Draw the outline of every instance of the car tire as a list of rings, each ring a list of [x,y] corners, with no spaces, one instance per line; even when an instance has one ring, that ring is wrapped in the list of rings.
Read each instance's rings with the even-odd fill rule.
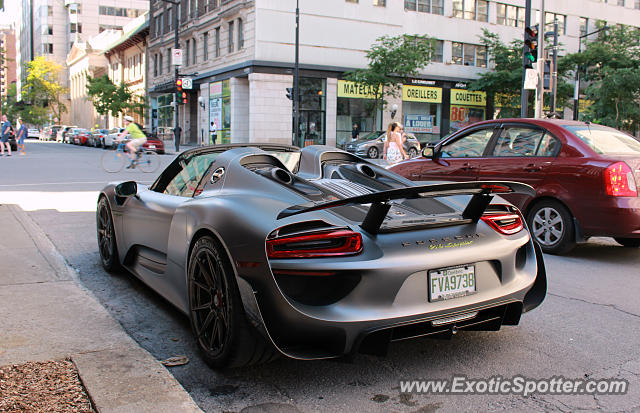
[[[248,323],[230,262],[220,243],[210,236],[204,236],[196,241],[191,252],[187,271],[189,303],[189,313],[192,329],[199,348],[207,364],[214,368],[240,367],[269,361],[277,356],[275,348],[254,328]]]
[[[107,272],[116,272],[121,269],[118,253],[112,214],[106,197],[102,196],[99,200],[96,212],[96,224],[98,243],[98,247],[102,265]]]
[[[640,247],[640,238],[628,238],[614,237],[615,241],[622,245],[622,246],[630,248],[636,248]]]
[[[379,157],[379,151],[377,147],[373,146],[374,147],[369,148],[367,152],[367,155],[369,158],[376,159]]]
[[[408,154],[410,158],[412,158],[416,157],[418,152],[416,148],[415,147],[411,147],[410,149],[409,147]]]
[[[570,212],[560,202],[552,200],[543,200],[536,203],[531,207],[527,216],[527,222],[533,238],[538,242],[545,253],[554,254],[564,254],[571,250],[575,245],[575,236],[573,218]]]

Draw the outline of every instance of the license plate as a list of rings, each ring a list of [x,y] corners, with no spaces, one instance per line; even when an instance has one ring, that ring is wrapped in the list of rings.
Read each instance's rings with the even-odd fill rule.
[[[428,272],[429,288],[429,302],[435,302],[465,296],[476,293],[476,288],[475,265],[464,265],[462,266],[432,270]]]
[[[149,145],[150,150],[151,149],[155,149],[157,147],[154,145]]]

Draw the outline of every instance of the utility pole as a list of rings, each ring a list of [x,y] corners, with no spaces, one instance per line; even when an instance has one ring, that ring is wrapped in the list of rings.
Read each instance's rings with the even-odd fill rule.
[[[538,82],[538,86],[536,91],[535,114],[535,118],[542,118],[544,87],[544,42],[545,20],[545,0],[541,0],[541,4],[539,17],[538,44],[538,56],[537,60]]]
[[[521,118],[527,117],[528,96],[528,90],[524,88],[525,79],[527,63],[527,59],[526,55],[528,51],[528,46],[525,44],[523,44],[523,60],[522,73],[521,96]],[[531,13],[531,0],[526,0],[525,11],[525,31],[524,38],[526,38],[526,29],[530,27]]]
[[[301,147],[304,145],[300,141],[300,130],[299,126],[300,122],[299,105],[300,100],[299,87],[299,0],[296,0],[296,21],[295,30],[296,28],[295,37],[295,52],[294,75],[294,130],[294,145]]]
[[[558,42],[558,22],[556,17],[554,20],[554,37],[553,50],[552,65],[551,69],[552,71],[551,75],[552,87],[552,98],[550,107],[551,113],[555,115],[556,110],[557,90],[557,64]]]

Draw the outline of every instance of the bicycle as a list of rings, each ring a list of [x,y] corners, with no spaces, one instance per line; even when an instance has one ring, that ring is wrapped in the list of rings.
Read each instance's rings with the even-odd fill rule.
[[[126,142],[120,142],[117,146],[116,150],[107,152],[102,157],[102,166],[105,171],[109,173],[115,173],[121,171],[125,165],[125,163],[132,162],[126,150]],[[141,147],[136,153],[136,157],[133,162],[132,168],[138,167],[143,173],[151,173],[156,171],[160,165],[159,155],[153,151],[147,150]]]

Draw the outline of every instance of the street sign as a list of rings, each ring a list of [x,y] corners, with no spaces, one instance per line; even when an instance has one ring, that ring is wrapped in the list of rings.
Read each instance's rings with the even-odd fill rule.
[[[181,78],[182,82],[182,88],[185,89],[192,89],[193,85],[192,84],[192,78],[184,77],[186,78]]]
[[[533,89],[533,90],[537,89],[538,81],[538,73],[536,69],[528,69],[530,68],[526,69],[525,76],[524,89]]]
[[[183,50],[181,49],[172,49],[172,64],[176,66],[181,66],[183,63]]]

